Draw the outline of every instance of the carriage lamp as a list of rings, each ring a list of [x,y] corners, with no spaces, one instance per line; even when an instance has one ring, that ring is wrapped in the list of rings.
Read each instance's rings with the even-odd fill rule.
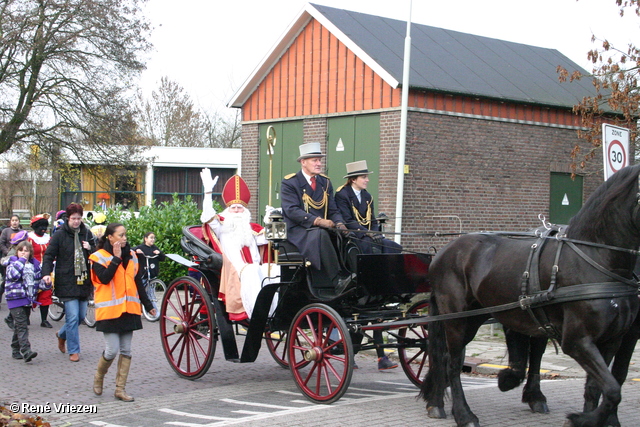
[[[388,216],[384,213],[381,212],[377,215],[376,220],[379,222],[380,226],[380,231],[383,232],[386,221],[388,221]]]
[[[277,212],[273,212],[270,216],[271,221],[265,225],[265,235],[266,239],[272,242],[276,243],[287,240],[287,227],[282,214]]]

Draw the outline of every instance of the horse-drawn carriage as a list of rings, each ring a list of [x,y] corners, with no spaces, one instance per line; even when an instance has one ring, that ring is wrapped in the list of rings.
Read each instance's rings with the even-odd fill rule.
[[[427,272],[433,254],[385,254],[365,255],[357,254],[355,245],[346,242],[340,245],[344,265],[355,275],[356,286],[337,296],[332,289],[316,287],[311,275],[310,268],[297,249],[274,233],[274,260],[279,269],[279,277],[263,287],[258,295],[250,321],[236,322],[230,320],[223,301],[218,298],[222,258],[206,241],[202,226],[184,227],[181,245],[194,261],[175,256],[171,258],[190,267],[191,275],[175,279],[168,287],[161,305],[160,331],[164,352],[174,371],[183,378],[196,379],[205,374],[212,363],[217,343],[221,342],[226,361],[243,363],[255,361],[263,339],[270,353],[279,365],[290,370],[297,386],[309,400],[320,403],[330,403],[339,399],[348,388],[354,366],[354,354],[379,346],[396,349],[401,367],[412,382],[419,386],[427,364],[427,336],[425,327],[406,326],[388,332],[390,339],[387,343],[375,343],[366,327],[371,324],[425,315],[428,307],[427,300],[415,301],[417,295],[428,291]],[[244,344],[240,353],[235,339],[238,334],[244,335]],[[272,301],[277,292],[277,307],[273,313],[269,313]]]

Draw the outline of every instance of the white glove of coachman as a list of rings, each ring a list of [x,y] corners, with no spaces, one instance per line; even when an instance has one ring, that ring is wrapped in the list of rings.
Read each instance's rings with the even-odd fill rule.
[[[266,205],[265,210],[264,223],[266,224],[271,223],[271,217],[270,217],[273,211],[276,210],[275,208],[269,205]]]

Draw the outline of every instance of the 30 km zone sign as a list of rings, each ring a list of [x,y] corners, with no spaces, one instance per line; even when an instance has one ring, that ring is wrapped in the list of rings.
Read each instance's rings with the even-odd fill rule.
[[[604,179],[606,180],[616,172],[624,167],[629,165],[629,129],[619,127],[608,124],[603,124],[602,134],[603,136],[603,141]]]

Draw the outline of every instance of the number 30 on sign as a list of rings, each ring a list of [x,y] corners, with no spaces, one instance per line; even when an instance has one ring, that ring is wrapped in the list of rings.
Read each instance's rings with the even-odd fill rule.
[[[603,124],[602,132],[603,138],[604,180],[606,180],[616,172],[629,164],[629,129],[619,127],[608,124]]]

